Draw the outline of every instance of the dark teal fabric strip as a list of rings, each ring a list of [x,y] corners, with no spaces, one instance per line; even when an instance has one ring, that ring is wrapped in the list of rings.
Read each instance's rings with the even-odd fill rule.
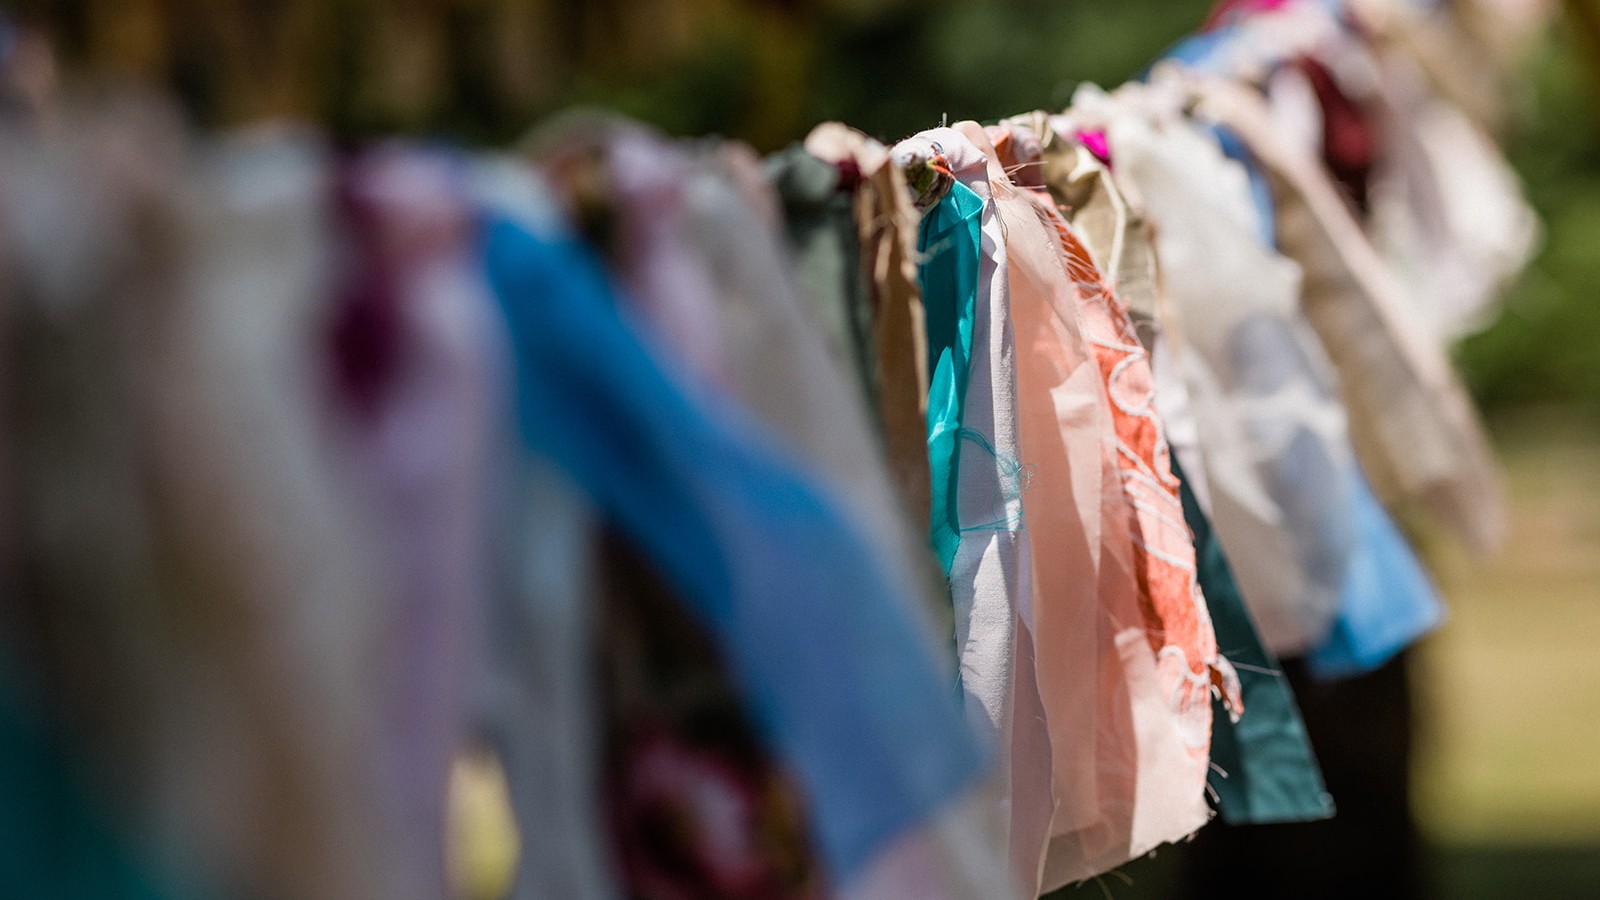
[[[39,719],[37,708],[20,701],[9,671],[0,659],[0,799],[0,897],[49,898],[56,900],[168,900],[171,895],[162,891],[88,793],[64,749]]]
[[[1215,701],[1210,783],[1221,818],[1230,825],[1315,821],[1331,817],[1335,812],[1291,689],[1277,661],[1261,641],[1221,547],[1175,459],[1172,468],[1182,482],[1181,494],[1186,521],[1194,535],[1199,581],[1213,621],[1219,648],[1238,671],[1245,711],[1235,724],[1220,701]]]

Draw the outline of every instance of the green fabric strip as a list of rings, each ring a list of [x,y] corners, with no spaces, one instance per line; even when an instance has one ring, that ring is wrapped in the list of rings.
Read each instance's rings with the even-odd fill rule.
[[[20,701],[12,673],[0,658],[0,798],[0,896],[62,900],[167,900],[168,896],[157,888],[83,788],[61,747],[38,722],[33,707]]]
[[[1211,752],[1213,769],[1209,780],[1221,818],[1230,825],[1283,823],[1322,820],[1334,815],[1334,802],[1328,793],[1288,681],[1277,660],[1262,643],[1220,545],[1174,457],[1171,468],[1182,481],[1181,493],[1185,519],[1194,535],[1199,582],[1209,607],[1220,651],[1233,663],[1239,675],[1245,712],[1237,723],[1232,722],[1220,701],[1214,701],[1214,721]]]

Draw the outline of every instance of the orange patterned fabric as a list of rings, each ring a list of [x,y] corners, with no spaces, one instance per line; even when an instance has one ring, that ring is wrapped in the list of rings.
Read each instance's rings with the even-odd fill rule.
[[[1037,710],[1020,712],[1029,694],[1019,682],[1012,760],[1012,860],[1024,880],[1043,891],[1091,878],[1201,828],[1210,815],[1203,798],[1209,766],[1212,672],[1233,697],[1226,663],[1219,660],[1202,599],[1193,590],[1192,538],[1171,511],[1180,511],[1160,429],[1149,415],[1149,365],[1128,324],[1128,314],[1045,188],[1039,143],[1028,128],[956,125],[988,158],[996,211],[1004,227],[1012,322],[1016,333],[1019,450],[1030,479],[1023,500],[1031,546],[1031,603],[1022,605],[1018,641],[1032,638],[1031,653],[1018,648],[1019,673],[1030,658],[1036,679]],[[1045,730],[1054,805],[1041,866],[1031,866],[1032,806],[1017,789],[1043,760],[1024,744],[1022,723],[1036,720]],[[1161,522],[1178,522],[1180,529],[1155,530]],[[1180,563],[1190,555],[1187,579]]]
[[[1178,479],[1172,474],[1169,448],[1152,406],[1153,378],[1148,352],[1141,345],[1125,306],[1105,282],[1087,250],[1072,231],[1058,220],[1058,232],[1066,251],[1069,274],[1079,288],[1080,320],[1105,378],[1115,432],[1124,495],[1127,499],[1141,609],[1152,648],[1157,654],[1164,687],[1183,712],[1192,704],[1208,705],[1211,686],[1217,687],[1234,717],[1242,712],[1237,677],[1228,661],[1219,655],[1210,617],[1197,583],[1193,537],[1183,518]]]
[[[1169,448],[1152,405],[1153,376],[1148,353],[1140,342],[1126,306],[1107,283],[1088,250],[1061,215],[1052,215],[1051,219],[1063,248],[1069,276],[1076,285],[1080,328],[1092,349],[1105,383],[1115,435],[1116,461],[1126,504],[1140,608],[1151,647],[1157,656],[1163,691],[1185,719],[1208,714],[1211,689],[1216,687],[1234,717],[1242,713],[1237,674],[1219,653],[1209,614],[1197,582],[1193,537],[1183,517],[1178,480],[1172,473]],[[996,148],[1009,170],[1019,172],[1016,183],[1047,199],[1048,192],[1019,173],[1038,167],[1019,155],[1019,143],[1002,132]]]

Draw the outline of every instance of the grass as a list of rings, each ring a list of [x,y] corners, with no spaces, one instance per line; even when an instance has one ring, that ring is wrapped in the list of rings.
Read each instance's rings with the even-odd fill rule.
[[[1473,560],[1452,546],[1433,554],[1434,570],[1453,611],[1449,623],[1424,645],[1418,686],[1424,711],[1417,777],[1418,811],[1427,834],[1441,845],[1519,844],[1523,845],[1600,844],[1600,592],[1600,421],[1546,409],[1495,422],[1514,513],[1505,551],[1490,560]]]

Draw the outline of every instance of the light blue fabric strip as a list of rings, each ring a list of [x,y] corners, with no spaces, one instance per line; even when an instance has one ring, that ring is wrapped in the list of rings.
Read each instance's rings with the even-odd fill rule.
[[[1350,677],[1373,671],[1443,623],[1444,606],[1415,554],[1358,471],[1353,473],[1352,490],[1355,494],[1360,538],[1352,557],[1340,597],[1339,613],[1330,636],[1306,658],[1311,675],[1326,680]]]

